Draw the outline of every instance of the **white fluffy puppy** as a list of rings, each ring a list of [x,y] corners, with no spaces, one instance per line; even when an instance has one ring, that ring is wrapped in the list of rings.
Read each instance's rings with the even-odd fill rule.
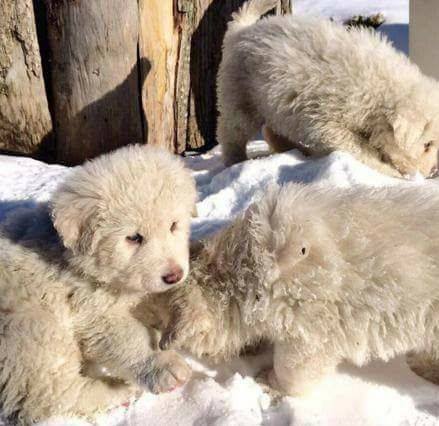
[[[313,186],[289,185],[282,189],[274,189],[226,229],[206,241],[195,255],[188,284],[171,292],[167,300],[171,302],[171,320],[160,345],[186,349],[199,356],[207,356],[219,359],[237,355],[246,346],[266,339],[274,344],[274,372],[271,376],[271,383],[290,395],[303,394],[345,359],[359,365],[376,358],[385,360],[408,351],[425,352],[434,356],[411,360],[418,372],[432,379],[438,379],[439,334],[439,190],[429,187],[390,188],[373,190],[324,188]]]
[[[179,159],[164,151],[150,146],[129,146],[100,157],[73,170],[54,194],[51,206],[12,210],[2,225],[0,244],[0,399],[2,411],[24,425],[54,415],[87,415],[127,400],[139,386],[158,392],[169,390],[186,381],[190,375],[190,369],[182,358],[173,351],[153,352],[150,331],[131,313],[146,294],[164,291],[184,280],[188,272],[188,243],[190,219],[196,196],[194,181]],[[121,382],[116,385],[87,374],[91,370],[104,372],[108,370]]]
[[[222,60],[218,76],[218,100],[219,116],[217,138],[222,147],[225,163],[229,165],[246,159],[246,143],[265,124],[265,137],[277,152],[297,147],[307,154],[323,155],[336,150],[348,151],[365,163],[390,175],[412,175],[419,171],[426,178],[437,169],[437,153],[439,145],[439,84],[426,76],[402,54],[398,52],[379,34],[367,29],[346,29],[340,25],[323,19],[295,16],[279,16],[258,20],[260,16],[275,6],[276,0],[250,0],[234,15],[224,39]]]

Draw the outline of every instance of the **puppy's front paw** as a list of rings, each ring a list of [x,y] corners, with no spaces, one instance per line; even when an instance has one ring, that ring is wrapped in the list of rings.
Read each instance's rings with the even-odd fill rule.
[[[138,381],[140,385],[144,386],[153,393],[159,393],[171,391],[187,382],[190,378],[192,373],[191,369],[184,359],[174,351],[170,350],[168,351],[159,352],[149,357],[145,365],[138,376]]]
[[[209,315],[202,309],[198,312],[194,309],[178,316],[174,318],[163,333],[159,345],[162,350],[173,349],[185,349],[195,353],[197,348],[202,348],[204,340],[212,329],[212,322]]]

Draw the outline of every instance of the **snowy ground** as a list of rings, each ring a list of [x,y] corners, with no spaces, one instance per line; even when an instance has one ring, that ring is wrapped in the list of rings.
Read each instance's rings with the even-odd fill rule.
[[[146,393],[128,408],[117,408],[98,418],[96,424],[101,426],[188,425],[242,426],[253,425],[335,426],[368,425],[372,426],[405,425],[439,425],[439,388],[414,375],[401,358],[388,363],[376,362],[362,369],[346,365],[341,366],[335,375],[327,378],[312,394],[301,398],[283,398],[275,404],[254,379],[259,370],[272,364],[269,352],[260,356],[243,359],[215,368],[190,360],[197,372],[191,382],[183,388],[168,394],[156,396]],[[203,237],[223,226],[259,196],[264,186],[273,182],[282,183],[290,181],[311,182],[347,187],[357,184],[370,186],[406,184],[423,186],[439,184],[435,181],[427,182],[406,183],[380,175],[361,164],[345,153],[337,152],[318,160],[305,159],[296,151],[250,160],[227,169],[222,166],[218,148],[204,155],[186,158],[187,165],[193,170],[199,190],[198,217],[193,224],[193,238]],[[35,200],[47,200],[58,182],[68,173],[68,169],[58,166],[49,166],[30,159],[0,156],[0,214],[13,205],[13,201],[28,198]],[[48,426],[84,426],[90,423],[79,419],[54,419],[44,423]],[[264,142],[253,142],[250,149],[252,157],[267,152]]]

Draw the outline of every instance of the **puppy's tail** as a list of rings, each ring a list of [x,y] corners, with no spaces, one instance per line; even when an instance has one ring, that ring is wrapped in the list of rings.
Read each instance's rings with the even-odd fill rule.
[[[278,1],[276,0],[249,0],[236,12],[232,14],[232,21],[229,22],[227,33],[233,32],[237,31],[242,28],[251,25],[260,19],[260,17],[272,9],[277,5]]]

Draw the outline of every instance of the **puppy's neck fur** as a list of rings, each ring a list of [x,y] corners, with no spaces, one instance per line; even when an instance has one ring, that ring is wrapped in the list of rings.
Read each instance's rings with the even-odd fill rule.
[[[211,239],[198,249],[191,263],[191,273],[187,283],[170,294],[170,306],[176,313],[186,309],[188,299],[194,308],[190,310],[188,322],[196,325],[192,337],[184,340],[184,348],[199,356],[205,355],[214,359],[226,359],[237,355],[247,346],[251,346],[263,339],[264,335],[266,305],[269,301],[268,290],[265,286],[273,269],[273,258],[264,246],[255,238],[248,238],[248,228],[241,225],[245,217],[237,220],[227,229]],[[247,233],[247,237],[239,238],[240,229]],[[196,331],[202,329],[205,321],[206,333]],[[198,351],[203,347],[203,352]]]

